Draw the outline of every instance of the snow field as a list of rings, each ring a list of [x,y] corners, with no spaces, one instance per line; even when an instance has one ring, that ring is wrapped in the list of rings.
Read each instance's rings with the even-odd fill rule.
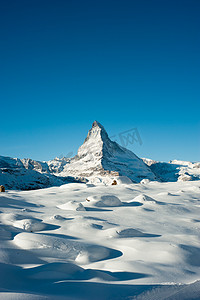
[[[200,248],[199,244],[200,214],[200,182],[196,181],[167,183],[147,182],[141,184],[119,183],[115,186],[73,183],[47,189],[31,191],[9,191],[0,196],[0,299],[57,299],[159,299],[188,299],[185,295],[190,295],[191,299],[198,299],[200,294],[200,285],[198,281],[200,277]]]

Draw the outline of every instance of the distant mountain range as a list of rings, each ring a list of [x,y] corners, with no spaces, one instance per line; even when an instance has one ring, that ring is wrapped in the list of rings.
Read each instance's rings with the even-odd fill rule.
[[[144,179],[152,181],[161,181],[165,182],[172,181],[177,181],[200,180],[200,163],[194,163],[175,160],[168,163],[154,161],[150,159],[141,159],[128,149],[124,148],[115,142],[110,140],[106,131],[101,124],[95,121],[92,126],[82,146],[79,148],[76,156],[72,158],[56,158],[53,160],[45,162],[36,161],[31,159],[20,159],[0,156],[0,184],[4,185],[7,189],[14,189],[25,190],[43,188],[54,186],[58,186],[70,182],[88,182],[95,178],[99,178],[99,182],[105,182],[106,177],[111,180],[118,180],[123,177],[127,177],[133,182],[138,183]]]

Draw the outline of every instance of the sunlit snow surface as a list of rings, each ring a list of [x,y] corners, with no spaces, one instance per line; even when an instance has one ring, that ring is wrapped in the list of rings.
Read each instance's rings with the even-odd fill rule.
[[[161,183],[148,181],[141,184],[133,184],[125,180],[118,181],[118,185],[105,185],[94,179],[92,184],[78,183],[72,183],[57,187],[32,191],[9,191],[0,194],[0,299],[145,299],[159,300],[166,299],[200,299],[200,245],[199,241],[200,217],[200,181]]]

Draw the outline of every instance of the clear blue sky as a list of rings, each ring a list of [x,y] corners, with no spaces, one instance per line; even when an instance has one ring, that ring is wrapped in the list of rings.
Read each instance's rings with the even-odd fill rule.
[[[196,161],[200,160],[200,25],[200,0],[194,0],[124,0],[91,0],[53,0],[2,0],[0,10],[0,88],[1,110],[0,125],[1,131],[0,154],[19,158],[28,157],[40,160],[47,160],[61,154],[65,155],[71,151],[75,154],[79,146],[83,141],[93,121],[97,120],[104,125],[110,135],[116,134],[137,127],[141,137],[143,144],[128,145],[137,155],[165,161],[176,159]]]

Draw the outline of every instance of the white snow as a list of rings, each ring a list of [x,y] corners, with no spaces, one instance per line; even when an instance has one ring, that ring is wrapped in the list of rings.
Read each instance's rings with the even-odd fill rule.
[[[165,162],[160,162],[153,160],[145,158],[143,158],[143,160],[155,174],[158,180],[165,182],[174,181],[182,181],[199,180],[200,178],[200,163],[198,162],[193,162],[177,160],[173,160],[167,163]]]
[[[141,159],[132,152],[122,147],[115,142],[111,141],[104,127],[95,120],[83,144],[79,147],[77,155],[72,158],[58,158],[45,162],[36,161],[31,159],[22,159],[0,156],[0,183],[4,185],[7,189],[29,190],[54,186],[60,186],[63,184],[71,182],[81,182],[95,184],[110,185],[114,180],[119,184],[126,184],[134,182],[144,184],[154,181],[170,182],[181,181],[191,181],[200,179],[200,162],[191,162],[176,160],[170,161],[169,163],[161,162],[145,158]]]
[[[150,182],[150,180],[148,179],[143,179],[139,182],[142,184],[146,184]]]
[[[81,211],[85,211],[85,209],[82,203],[78,203],[75,201],[70,201],[66,203],[58,206],[58,208],[65,210],[72,210]]]
[[[16,159],[0,156],[0,184],[6,185],[6,192],[0,193],[0,299],[21,299],[112,300],[132,299],[139,300],[181,300],[200,299],[200,176],[200,164],[175,160],[168,163],[154,161],[150,159],[140,159],[132,152],[111,141],[102,125],[95,121],[85,141],[74,158],[57,158],[48,162],[41,162],[28,159]]]
[[[112,207],[121,206],[122,204],[122,203],[119,198],[114,195],[95,195],[93,196],[88,196],[86,200],[90,204],[99,207]]]
[[[150,196],[143,194],[141,194],[137,196],[134,198],[134,201],[144,202],[145,204],[145,202],[154,204],[158,203],[156,200],[151,197],[148,197]]]
[[[200,291],[200,246],[199,241],[200,217],[200,181],[181,181],[168,183],[150,182],[143,184],[124,183],[115,185],[89,184],[72,183],[56,187],[32,191],[9,191],[0,194],[0,299],[135,299],[154,300],[175,299],[199,299]]]

